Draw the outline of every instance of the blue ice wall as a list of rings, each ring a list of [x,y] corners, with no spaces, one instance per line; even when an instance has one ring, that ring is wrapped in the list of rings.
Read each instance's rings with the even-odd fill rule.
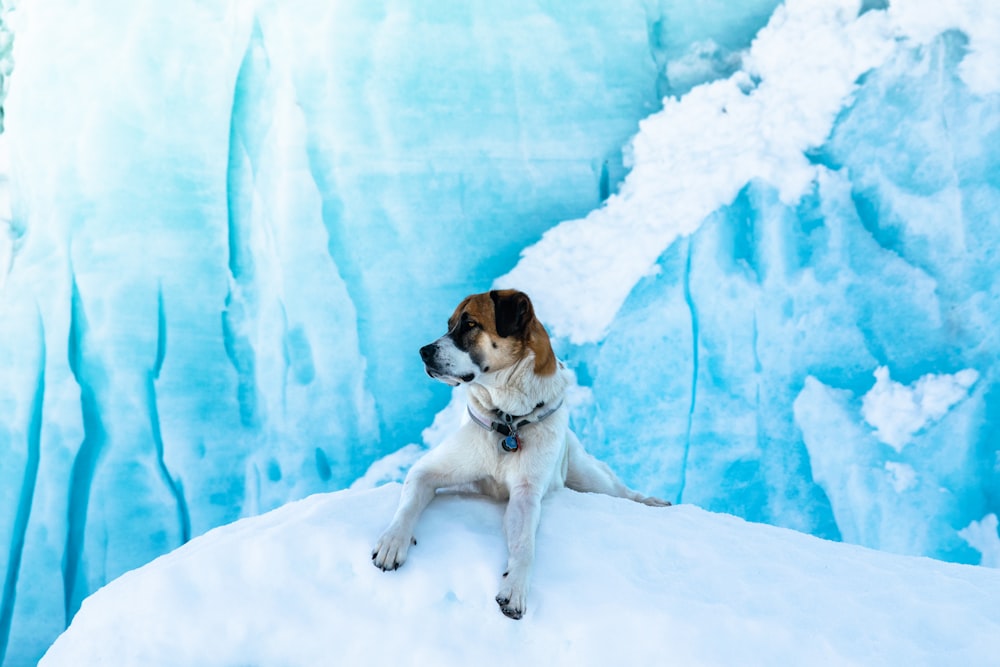
[[[653,272],[636,287],[602,343],[563,351],[577,362],[581,379],[592,387],[592,404],[574,420],[594,451],[613,462],[639,487],[682,501],[877,548],[978,564],[981,555],[958,532],[1000,508],[1000,399],[996,322],[1000,321],[1000,98],[972,94],[956,74],[967,45],[962,34],[950,31],[926,47],[907,49],[862,79],[851,105],[842,112],[830,137],[811,157],[822,169],[811,193],[794,206],[785,205],[769,186],[753,181],[690,236],[668,247]],[[917,413],[914,425],[897,438],[879,434],[908,410],[907,396],[937,401],[935,386],[959,387],[937,413]],[[899,395],[882,417],[875,408],[891,389]],[[883,390],[874,377],[880,367],[890,377]]]
[[[775,0],[737,3],[672,0],[621,2],[244,2],[50,1],[22,3],[11,18],[15,66],[11,74],[9,33],[0,29],[0,81],[10,88],[0,154],[9,153],[10,182],[0,183],[0,663],[31,665],[97,586],[213,527],[314,492],[346,487],[376,459],[414,441],[448,400],[448,389],[425,378],[415,349],[437,335],[460,296],[487,288],[551,227],[600,207],[626,175],[629,139],[663,99],[742,68],[742,53],[778,4]],[[603,340],[584,346],[556,343],[590,394],[573,419],[588,446],[643,491],[872,547],[976,563],[979,555],[962,530],[1000,509],[1000,392],[997,388],[1000,218],[1000,99],[968,90],[960,75],[970,42],[956,30],[923,47],[905,49],[862,79],[827,140],[808,155],[821,172],[802,201],[786,204],[766,182],[752,181],[664,254],[631,294]],[[853,9],[881,12],[886,3],[864,2]]]
[[[104,583],[216,525],[316,492],[345,487],[379,457],[417,440],[449,395],[424,377],[416,349],[439,333],[452,306],[462,295],[485,288],[549,227],[597,207],[624,178],[623,149],[641,119],[658,109],[662,94],[692,83],[667,83],[665,64],[680,57],[702,79],[725,73],[711,59],[732,65],[776,2],[757,2],[692,29],[682,26],[698,12],[680,2],[274,2],[53,1],[21,4],[0,30],[0,82],[10,85],[4,139],[12,182],[0,182],[0,205],[9,193],[13,208],[0,223],[0,613],[0,663],[32,664],[90,593]],[[689,54],[689,41],[716,43],[710,58]]]

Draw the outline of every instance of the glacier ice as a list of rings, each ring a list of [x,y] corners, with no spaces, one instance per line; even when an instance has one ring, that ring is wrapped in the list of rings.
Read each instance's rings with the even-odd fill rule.
[[[630,147],[632,171],[619,193],[602,209],[548,231],[539,243],[526,249],[520,263],[497,283],[526,285],[557,336],[566,336],[573,344],[601,341],[631,290],[672,240],[694,231],[720,204],[733,200],[748,181],[762,179],[777,188],[786,203],[799,199],[815,177],[815,168],[804,152],[823,141],[861,74],[885,61],[893,46],[884,11],[858,17],[836,2],[778,7],[770,23],[757,36],[746,58],[746,67],[728,78],[698,87],[682,99],[667,99],[664,110],[644,120]],[[588,294],[594,303],[583,312],[574,306],[577,293]]]
[[[669,30],[656,3],[330,2],[99,2],[23,3],[7,17],[15,35],[5,140],[10,156],[12,215],[0,225],[0,401],[6,417],[0,425],[0,538],[4,579],[0,616],[0,652],[9,664],[32,662],[91,592],[110,579],[219,524],[316,492],[346,487],[376,459],[414,441],[449,395],[423,377],[416,349],[436,334],[450,304],[514,266],[520,249],[558,221],[581,216],[613,192],[624,175],[622,149],[640,119],[659,108],[657,59],[686,51],[685,34]],[[725,52],[743,49],[776,2],[755,2],[745,15],[704,25],[697,38],[715,40]],[[723,35],[737,23],[740,35]]]
[[[0,72],[7,87],[0,185],[0,251],[0,546],[0,654],[5,665],[32,664],[92,591],[114,577],[220,524],[317,492],[393,479],[420,453],[421,428],[429,444],[461,408],[444,387],[424,380],[416,348],[435,337],[457,299],[495,284],[527,289],[582,385],[574,396],[574,428],[634,487],[711,509],[887,550],[996,565],[993,516],[1000,512],[999,272],[1000,150],[999,9],[988,1],[757,0],[743,3],[638,0],[621,3],[451,2],[109,2],[51,0],[3,7],[14,33],[0,31]]]
[[[642,123],[629,179],[604,208],[549,231],[500,282],[525,284],[553,312],[553,326],[594,400],[574,421],[596,453],[610,459],[640,488],[714,509],[878,548],[976,563],[990,559],[956,532],[997,508],[1000,407],[997,379],[1000,278],[995,265],[1000,238],[1000,90],[984,89],[973,55],[989,49],[979,29],[960,33],[961,20],[941,20],[938,33],[913,29],[916,2],[851,18],[841,3],[787,3],[759,36],[744,62],[757,64],[760,81],[733,78],[701,87]],[[840,101],[831,106],[800,104],[831,63],[815,56],[800,58],[801,76],[779,66],[780,28],[797,25],[811,13],[826,13],[823,30],[796,33],[859,77],[838,76]],[[740,105],[763,107],[746,118],[747,133],[713,132],[706,138],[683,130],[696,125],[689,105],[701,110],[702,126],[727,128]],[[674,161],[718,141],[734,154],[723,167],[705,158]],[[572,293],[598,294],[600,304],[583,312],[572,306]],[[704,218],[709,181],[720,188],[721,206]],[[761,132],[761,117],[783,121],[786,134]],[[651,132],[657,123],[672,123],[673,129]]]

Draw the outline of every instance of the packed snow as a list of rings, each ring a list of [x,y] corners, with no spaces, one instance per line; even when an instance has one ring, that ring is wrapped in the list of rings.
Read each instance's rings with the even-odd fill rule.
[[[975,370],[967,369],[954,374],[935,375],[929,374],[919,379],[911,388],[891,380],[887,367],[879,367],[875,372],[876,383],[862,399],[862,415],[867,423],[876,429],[877,438],[900,453],[916,432],[923,428],[929,423],[941,419],[954,405],[967,396],[971,387],[979,377]]]
[[[424,377],[417,349],[439,335],[459,298],[497,285],[527,290],[579,384],[571,396],[572,424],[586,445],[634,487],[684,504],[884,551],[1000,567],[1000,336],[1000,4],[992,0],[780,0],[470,1],[356,0],[134,1],[39,0],[0,4],[0,539],[0,663],[32,666],[92,593],[114,579],[222,525],[313,494],[392,482],[463,415],[462,396]]]
[[[987,567],[1000,568],[1000,533],[998,533],[998,518],[996,514],[989,514],[980,521],[973,521],[966,527],[959,531],[959,535],[983,554],[980,564]]]
[[[418,524],[417,543],[402,569],[385,574],[371,565],[371,546],[395,508],[401,486],[394,484],[371,490],[319,495],[211,532],[144,567],[124,575],[87,599],[73,622],[41,661],[40,667],[285,665],[364,664],[476,665],[497,662],[530,665],[836,665],[993,665],[1000,650],[1000,571],[885,554],[685,506],[651,508],[620,499],[562,490],[544,500],[528,612],[519,622],[502,616],[493,600],[505,560],[501,504],[477,495],[438,495]]]

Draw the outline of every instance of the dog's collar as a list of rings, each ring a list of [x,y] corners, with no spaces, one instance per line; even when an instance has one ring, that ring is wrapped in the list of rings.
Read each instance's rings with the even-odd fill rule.
[[[557,411],[564,404],[561,398],[558,403],[548,409],[541,411],[544,406],[544,402],[539,404],[533,411],[521,416],[512,415],[499,410],[495,410],[496,419],[492,419],[477,412],[471,404],[467,405],[469,415],[476,424],[490,432],[495,431],[505,436],[499,443],[501,448],[507,452],[513,452],[518,450],[521,444],[518,429],[526,425],[543,421]]]

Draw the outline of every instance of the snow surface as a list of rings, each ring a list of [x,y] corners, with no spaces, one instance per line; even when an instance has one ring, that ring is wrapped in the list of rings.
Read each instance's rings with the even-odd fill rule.
[[[1000,652],[1000,571],[885,554],[685,506],[650,508],[619,499],[563,490],[544,500],[529,609],[520,622],[503,617],[493,599],[505,560],[501,504],[480,496],[439,495],[418,524],[418,544],[401,570],[385,574],[370,565],[370,547],[399,500],[399,484],[368,491],[317,495],[263,515],[214,530],[154,562],[117,579],[87,599],[71,625],[42,659],[40,667],[219,665],[479,665],[496,663],[532,665],[866,665],[989,665]]]

